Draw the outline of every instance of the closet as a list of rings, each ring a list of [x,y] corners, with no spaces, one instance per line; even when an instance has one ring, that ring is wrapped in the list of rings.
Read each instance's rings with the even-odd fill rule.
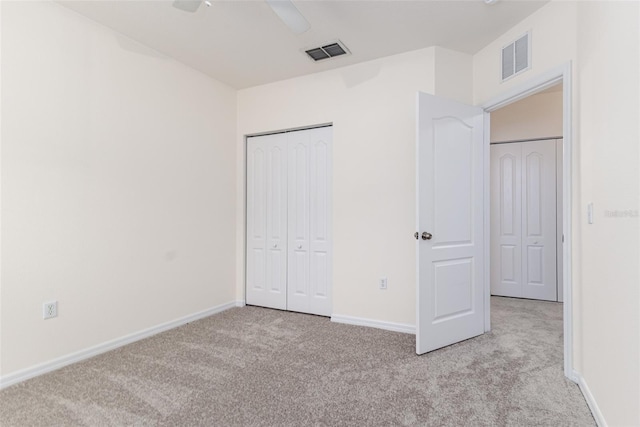
[[[531,141],[491,144],[491,221],[490,266],[491,294],[496,295],[555,301],[562,301],[560,281],[561,261],[558,257],[562,252],[561,214],[562,202],[561,188],[562,138]]]
[[[331,238],[331,161],[332,127],[323,127],[247,138],[247,153],[246,304],[327,316],[331,315],[331,279],[332,275]]]

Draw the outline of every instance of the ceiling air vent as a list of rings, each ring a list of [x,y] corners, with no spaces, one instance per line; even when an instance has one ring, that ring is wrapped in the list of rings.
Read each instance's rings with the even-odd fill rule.
[[[315,61],[319,61],[343,55],[347,55],[351,52],[339,41],[335,41],[326,44],[320,47],[310,48],[312,49],[306,49],[305,52],[311,59]]]
[[[530,68],[531,50],[531,42],[530,31],[512,43],[506,46],[502,50],[502,82]]]

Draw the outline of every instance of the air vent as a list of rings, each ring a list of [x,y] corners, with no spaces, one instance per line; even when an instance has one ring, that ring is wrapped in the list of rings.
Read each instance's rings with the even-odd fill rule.
[[[502,50],[502,82],[530,68],[531,48],[531,41],[530,34],[529,32],[524,35],[512,43],[506,46]]]
[[[349,50],[339,41],[334,41],[336,42],[331,42],[319,47],[308,49],[305,50],[305,53],[312,59],[317,62],[323,60],[349,54]]]

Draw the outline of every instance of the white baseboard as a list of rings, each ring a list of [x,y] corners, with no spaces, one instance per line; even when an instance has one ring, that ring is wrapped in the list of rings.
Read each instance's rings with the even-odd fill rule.
[[[245,300],[236,300],[235,302],[235,306],[238,307],[245,307],[246,303],[245,304]]]
[[[599,427],[607,427],[607,424],[598,406],[596,401],[589,388],[585,380],[580,373],[574,371],[573,375],[587,403],[596,422]]]
[[[354,325],[370,327],[415,335],[415,326],[408,324],[389,322],[343,315],[335,315],[335,314],[330,317],[332,322]]]
[[[61,368],[123,346],[157,334],[183,325],[212,315],[234,307],[244,305],[243,301],[232,301],[232,302],[220,305],[168,322],[125,336],[90,347],[86,349],[63,356],[44,363],[40,364],[0,377],[0,390],[9,386],[26,380]]]

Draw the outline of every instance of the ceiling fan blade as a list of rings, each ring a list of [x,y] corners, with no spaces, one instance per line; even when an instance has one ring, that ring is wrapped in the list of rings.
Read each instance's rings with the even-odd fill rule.
[[[192,13],[197,11],[202,3],[202,0],[174,0],[172,5],[176,8],[187,12],[191,12]]]
[[[310,24],[294,5],[291,0],[265,0],[267,3],[278,16],[294,33],[299,34],[303,33],[310,28]]]

